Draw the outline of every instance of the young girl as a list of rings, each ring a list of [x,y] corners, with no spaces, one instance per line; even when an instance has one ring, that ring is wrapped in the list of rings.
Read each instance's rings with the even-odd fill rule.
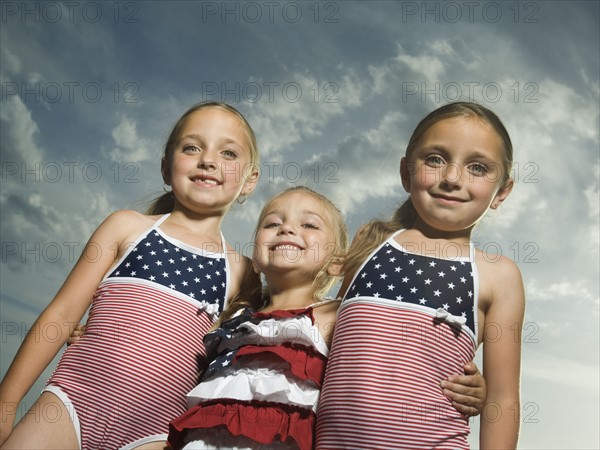
[[[262,210],[257,226],[253,262],[255,270],[264,275],[268,288],[268,300],[264,306],[245,301],[243,295],[222,316],[221,327],[205,337],[207,360],[211,361],[204,374],[201,382],[188,396],[189,411],[171,422],[169,442],[173,448],[199,449],[244,448],[291,448],[312,449],[316,407],[339,301],[321,301],[335,280],[336,266],[334,256],[346,250],[347,234],[342,215],[331,202],[321,195],[305,187],[290,189],[270,200]]]
[[[203,376],[202,381],[188,396],[189,411],[171,422],[169,440],[172,448],[198,449],[295,448],[312,450],[316,408],[339,301],[321,300],[332,285],[339,270],[339,257],[346,248],[347,234],[342,215],[328,199],[304,186],[288,190],[269,201],[262,210],[255,235],[254,267],[256,271],[264,274],[268,288],[267,304],[258,305],[241,295],[220,317],[221,327],[206,336],[207,361],[211,361]],[[459,378],[476,397],[470,399],[477,405],[485,396],[485,389],[470,389],[469,384],[477,386],[481,375]],[[454,388],[459,392],[464,385]]]
[[[468,419],[457,413],[440,391],[438,380],[457,372],[483,342],[484,377],[487,383],[487,406],[481,419],[480,448],[515,448],[519,429],[520,341],[515,336],[521,328],[524,311],[524,294],[520,272],[513,262],[502,256],[490,258],[474,247],[470,239],[473,228],[489,208],[497,209],[511,191],[514,182],[509,178],[512,161],[512,145],[507,132],[496,115],[482,106],[471,103],[455,103],[441,107],[424,118],[414,131],[401,164],[402,185],[411,197],[399,208],[390,222],[371,222],[357,234],[343,267],[342,301],[320,403],[316,449],[467,448]]]
[[[167,141],[161,169],[164,181],[173,189],[157,200],[149,216],[130,211],[115,212],[104,221],[91,237],[81,257],[54,299],[31,328],[44,329],[49,324],[61,326],[63,339],[50,341],[36,339],[36,333],[27,336],[0,386],[2,402],[1,442],[6,440],[4,448],[114,449],[156,440],[166,440],[169,419],[185,411],[185,395],[197,382],[199,371],[198,362],[205,358],[202,338],[214,323],[214,317],[240,288],[242,282],[259,284],[250,263],[227,246],[220,231],[224,216],[234,202],[253,191],[258,178],[258,152],[253,131],[240,113],[230,106],[219,103],[203,103],[190,108],[175,125]],[[85,337],[66,350],[42,395],[11,433],[16,407],[37,378],[59,350],[91,304]]]

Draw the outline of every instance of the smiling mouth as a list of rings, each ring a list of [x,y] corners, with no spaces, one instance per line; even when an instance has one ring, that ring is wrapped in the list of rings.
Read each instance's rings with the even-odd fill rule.
[[[439,200],[446,202],[455,203],[463,203],[467,201],[465,200],[449,196],[447,196],[436,194],[432,194],[432,197]]]
[[[191,178],[192,181],[197,184],[201,184],[209,186],[215,186],[219,185],[219,183],[216,179],[208,177],[198,176]]]
[[[299,246],[294,244],[286,243],[282,243],[284,244],[277,244],[271,247],[270,249],[271,251],[284,250],[294,250],[298,251],[303,249]]]

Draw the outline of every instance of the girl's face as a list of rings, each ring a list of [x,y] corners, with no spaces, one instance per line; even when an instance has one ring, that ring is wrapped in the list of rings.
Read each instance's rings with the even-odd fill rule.
[[[512,188],[512,180],[505,182],[503,164],[503,146],[500,138],[491,126],[479,119],[470,117],[441,120],[427,130],[416,145],[409,161],[403,158],[401,168],[402,181],[405,189],[409,193],[420,219],[430,227],[447,232],[470,231],[490,207],[496,209],[509,194]]]
[[[163,159],[163,178],[172,188],[176,203],[190,210],[205,213],[224,214],[240,194],[247,195],[254,187],[258,178],[258,172],[251,166],[250,139],[241,120],[232,113],[216,108],[206,108],[194,112],[188,116],[183,125],[169,164]]]
[[[257,230],[253,260],[256,270],[263,273],[267,276],[267,282],[270,275],[278,273],[293,274],[295,279],[313,281],[316,275],[325,265],[335,248],[335,238],[330,215],[319,199],[309,194],[300,192],[288,192],[274,199],[266,206]]]

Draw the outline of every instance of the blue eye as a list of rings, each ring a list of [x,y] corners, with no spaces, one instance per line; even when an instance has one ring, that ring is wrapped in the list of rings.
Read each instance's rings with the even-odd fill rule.
[[[222,152],[222,155],[228,158],[232,159],[237,158],[237,154],[235,151],[228,149],[227,149]]]
[[[483,176],[488,173],[488,170],[486,166],[480,163],[475,163],[470,166],[469,169],[474,175]]]
[[[183,146],[184,153],[185,152],[189,152],[189,153],[193,152],[197,152],[201,150],[195,145],[189,144]]]
[[[425,158],[425,160],[426,164],[430,166],[436,167],[440,166],[444,164],[444,162],[443,158],[438,155],[431,155]]]

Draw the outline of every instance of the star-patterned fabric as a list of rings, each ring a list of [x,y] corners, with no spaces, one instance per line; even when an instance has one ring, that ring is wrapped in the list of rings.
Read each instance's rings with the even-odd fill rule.
[[[166,235],[155,228],[136,244],[131,251],[106,278],[124,277],[139,278],[159,284],[174,291],[187,296],[201,303],[217,305],[219,311],[223,311],[226,292],[226,260],[224,254],[213,254],[199,250],[193,252],[173,243]]]
[[[473,263],[468,259],[443,259],[410,253],[400,247],[393,239],[389,239],[367,262],[356,275],[348,290],[346,298],[365,296],[394,300],[418,305],[435,310],[442,309],[455,316],[464,318],[469,329],[475,334],[474,317],[474,286]]]

